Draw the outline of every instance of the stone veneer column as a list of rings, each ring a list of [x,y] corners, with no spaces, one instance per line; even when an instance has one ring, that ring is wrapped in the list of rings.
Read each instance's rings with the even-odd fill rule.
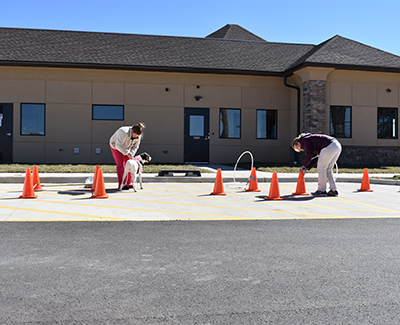
[[[326,82],[322,80],[309,80],[303,83],[303,131],[313,133],[325,133],[325,114],[326,94],[325,85],[326,87]]]

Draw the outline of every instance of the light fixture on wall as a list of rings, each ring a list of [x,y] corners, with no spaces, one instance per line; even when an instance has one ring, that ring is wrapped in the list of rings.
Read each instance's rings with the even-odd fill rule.
[[[194,96],[194,97],[196,101],[200,101],[202,98],[202,96]]]
[[[390,88],[386,88],[386,92],[389,93],[391,93],[391,89]]]

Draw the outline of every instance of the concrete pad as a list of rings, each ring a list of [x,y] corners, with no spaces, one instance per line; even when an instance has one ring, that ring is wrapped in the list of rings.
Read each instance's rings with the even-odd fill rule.
[[[339,197],[314,197],[310,195],[302,196],[292,195],[296,188],[297,182],[279,182],[279,189],[281,200],[266,200],[270,190],[270,182],[259,181],[258,186],[261,192],[245,192],[246,184],[237,182],[224,182],[224,191],[226,195],[210,195],[214,188],[214,183],[203,183],[157,182],[144,184],[145,189],[137,192],[130,191],[116,191],[117,183],[105,183],[108,199],[93,199],[91,190],[80,184],[42,184],[43,191],[37,191],[38,199],[20,199],[23,189],[23,184],[0,184],[0,221],[105,221],[204,220],[256,220],[313,219],[368,218],[400,218],[400,191],[397,185],[370,184],[373,192],[357,192],[360,184],[345,182],[338,182]],[[309,193],[317,189],[317,182],[306,182],[306,189]]]

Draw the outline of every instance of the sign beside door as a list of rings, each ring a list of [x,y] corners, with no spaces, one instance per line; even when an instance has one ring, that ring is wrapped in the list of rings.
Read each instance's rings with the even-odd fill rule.
[[[184,159],[185,163],[209,163],[209,115],[209,108],[185,108],[184,135]]]

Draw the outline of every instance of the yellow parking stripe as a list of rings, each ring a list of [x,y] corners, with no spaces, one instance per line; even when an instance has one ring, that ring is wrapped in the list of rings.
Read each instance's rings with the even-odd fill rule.
[[[48,213],[61,215],[72,216],[86,217],[99,219],[112,221],[116,221],[127,220],[125,219],[108,217],[98,216],[85,214],[81,214],[66,212],[55,211],[49,210],[43,210],[27,208],[15,207],[0,206],[0,209],[9,209],[21,211],[25,211],[43,213]],[[27,219],[26,221],[31,221],[31,219]],[[16,220],[11,220],[14,221],[18,221]]]
[[[392,213],[399,213],[400,215],[400,211],[398,211],[381,207],[376,206],[368,204],[355,201],[342,198],[336,198],[338,199],[345,202],[361,205],[385,211]]]
[[[41,202],[58,204],[58,203],[71,205],[86,206],[115,209],[149,212],[157,212],[178,215],[209,216],[208,217],[227,219],[254,220],[281,220],[288,219],[286,220],[297,219],[341,219],[364,218],[395,218],[400,216],[347,216],[328,214],[305,212],[293,212],[274,209],[259,209],[237,208],[218,206],[202,205],[183,203],[169,203],[176,205],[181,205],[197,207],[204,207],[225,209],[240,210],[275,213],[278,214],[293,214],[296,216],[286,217],[275,217],[271,216],[265,217],[260,216],[254,217],[248,217],[228,215],[215,214],[178,211],[170,211],[155,209],[150,209],[131,207],[127,207],[104,205],[97,205],[83,203],[54,201],[46,200],[36,200],[32,202]],[[111,218],[89,215],[60,212],[22,208],[17,208],[3,207],[10,209],[29,211],[51,213],[95,218],[107,220],[130,220],[132,219]],[[160,203],[153,201],[143,201],[146,203]],[[125,199],[114,199],[115,200],[127,200]],[[169,204],[164,202],[161,204]]]

